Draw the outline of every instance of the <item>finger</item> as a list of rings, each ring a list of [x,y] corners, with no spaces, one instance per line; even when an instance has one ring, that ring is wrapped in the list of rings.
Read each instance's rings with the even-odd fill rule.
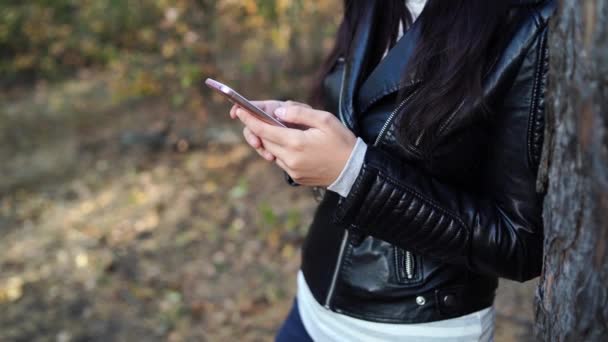
[[[262,143],[260,139],[256,136],[246,127],[243,130],[243,134],[245,138],[249,145],[250,145],[254,148],[257,149],[262,147]]]
[[[284,161],[278,158],[276,158],[275,161],[276,164],[284,171],[291,176],[291,170],[286,164]]]
[[[282,102],[281,101],[273,100],[263,100],[259,101],[252,101],[250,102],[263,111],[267,112],[272,112],[282,104]]]
[[[236,110],[239,108],[238,105],[235,104],[231,107],[230,112],[230,116],[232,119],[236,119],[237,118],[236,114]]]
[[[264,149],[275,157],[278,158],[284,159],[288,154],[287,150],[284,147],[269,140],[261,139],[262,143]]]
[[[273,155],[264,148],[261,139],[256,136],[253,133],[252,134],[246,126],[243,130],[243,134],[246,140],[256,151],[259,155],[268,161],[273,161],[275,160],[275,156]]]
[[[289,100],[285,102],[285,106],[299,106],[307,108],[313,108],[310,105],[303,103],[295,101]]]
[[[260,149],[256,149],[256,152],[263,158],[268,161],[273,161],[276,159],[274,155],[267,151],[263,148],[258,148]]]
[[[281,107],[275,110],[275,115],[281,120],[287,122],[306,126],[314,128],[322,128],[333,124],[337,119],[330,113],[300,106],[287,106],[285,107]]]
[[[284,128],[271,125],[264,122],[258,119],[251,114],[247,111],[243,109],[239,108],[236,113],[239,118],[249,129],[252,133],[259,137],[264,139],[269,140],[278,144],[284,145],[287,141],[290,131],[296,131]]]

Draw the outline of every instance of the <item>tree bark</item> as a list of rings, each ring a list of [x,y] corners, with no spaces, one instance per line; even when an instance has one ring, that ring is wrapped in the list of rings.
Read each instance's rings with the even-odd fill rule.
[[[544,253],[544,268],[536,298],[536,325],[538,338],[547,341],[608,341],[608,0],[561,0],[557,16],[553,20],[550,33],[550,66],[546,138],[543,162],[539,176],[540,184],[545,184],[544,221],[545,234]]]

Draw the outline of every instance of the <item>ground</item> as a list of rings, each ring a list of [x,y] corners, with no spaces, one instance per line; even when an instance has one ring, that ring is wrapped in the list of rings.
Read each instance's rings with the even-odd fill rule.
[[[113,104],[104,76],[82,75],[66,82],[15,91],[1,96],[0,157],[0,341],[231,341],[270,341],[293,301],[300,246],[316,204],[309,189],[286,187],[281,171],[261,159],[242,142],[239,125],[226,119],[226,105],[209,100],[200,112],[182,112],[155,98]],[[523,284],[502,281],[497,302],[497,341],[532,341],[532,305],[535,281]]]

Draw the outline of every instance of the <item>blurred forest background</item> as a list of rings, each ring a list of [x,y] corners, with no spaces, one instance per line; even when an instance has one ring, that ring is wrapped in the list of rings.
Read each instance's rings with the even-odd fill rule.
[[[270,0],[2,0],[0,11],[0,341],[230,341],[269,341],[292,303],[299,260],[299,248],[316,204],[309,190],[286,186],[278,169],[261,160],[241,141],[241,127],[227,118],[228,104],[200,86],[205,77],[217,77],[254,99],[277,98],[305,101],[311,76],[332,43],[341,12],[340,1]],[[524,285],[502,282],[498,302],[498,341],[531,340],[533,282]]]

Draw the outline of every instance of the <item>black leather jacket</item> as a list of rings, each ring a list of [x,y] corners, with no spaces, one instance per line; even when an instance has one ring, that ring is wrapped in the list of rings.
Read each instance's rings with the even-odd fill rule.
[[[358,25],[355,48],[346,61],[340,59],[324,82],[329,101],[326,109],[339,116],[345,125],[366,141],[368,148],[363,166],[348,196],[344,198],[328,190],[319,206],[302,249],[302,270],[315,298],[330,310],[366,320],[393,323],[421,323],[460,316],[491,306],[499,277],[523,281],[539,276],[542,260],[543,232],[541,215],[542,195],[536,192],[535,185],[544,132],[544,98],[547,69],[547,21],[556,8],[553,0],[511,0],[518,19],[515,33],[485,81],[484,95],[493,107],[493,116],[461,122],[446,122],[442,129],[443,142],[434,151],[430,161],[411,160],[395,138],[394,113],[408,104],[406,100],[396,103],[398,89],[406,87],[405,92],[415,91],[417,83],[401,84],[401,77],[418,39],[417,21],[365,81],[359,83],[358,77],[368,45],[373,38],[369,33],[374,19],[373,10]]]

